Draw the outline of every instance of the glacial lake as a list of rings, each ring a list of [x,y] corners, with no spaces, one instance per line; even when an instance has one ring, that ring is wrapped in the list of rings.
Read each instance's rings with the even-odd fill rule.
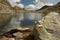
[[[33,13],[29,12],[31,13],[17,13],[17,15],[12,17],[12,18],[8,24],[0,31],[1,33],[7,31],[8,29],[8,31],[12,29],[15,29],[21,27],[33,27],[34,25],[35,20],[41,20],[41,19],[43,16],[43,14],[37,13]]]

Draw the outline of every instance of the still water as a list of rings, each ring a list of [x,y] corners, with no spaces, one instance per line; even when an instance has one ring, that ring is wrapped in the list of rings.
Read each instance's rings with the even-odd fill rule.
[[[34,21],[36,20],[40,20],[42,18],[42,14],[38,13],[18,13],[20,14],[15,17],[13,17],[11,21],[12,21],[11,24],[15,24],[17,26],[27,26],[34,25]]]
[[[13,16],[15,17],[12,17],[11,21],[1,30],[4,31],[9,30],[21,27],[26,27],[29,26],[27,27],[32,26],[30,27],[34,26],[34,21],[36,20],[40,20],[41,19],[43,15],[39,13],[17,13],[19,14],[15,16],[17,17]]]

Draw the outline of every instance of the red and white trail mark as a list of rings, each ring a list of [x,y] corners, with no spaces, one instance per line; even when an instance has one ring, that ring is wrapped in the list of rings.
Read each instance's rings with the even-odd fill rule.
[[[43,25],[38,25],[37,27],[39,28],[43,28]]]

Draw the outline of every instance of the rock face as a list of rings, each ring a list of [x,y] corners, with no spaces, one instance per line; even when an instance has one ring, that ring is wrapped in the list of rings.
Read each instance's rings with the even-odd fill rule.
[[[14,13],[10,5],[7,1],[8,0],[0,0],[0,31],[2,28],[3,27],[7,24],[9,24],[7,23],[11,20],[12,16],[13,12]]]
[[[11,19],[12,18],[13,11],[11,10],[11,7],[9,5],[7,6],[8,3],[7,4],[5,3],[5,4],[3,4],[4,3],[3,0],[0,0],[0,31],[5,25],[8,24],[8,23]],[[1,2],[2,2],[2,3]],[[5,5],[6,4],[6,5]]]
[[[41,25],[43,25],[43,28],[39,28],[37,27],[34,29],[35,30],[35,35],[38,33],[38,36],[37,37],[35,36],[37,40],[40,40],[41,39],[41,40],[60,40],[60,16],[59,13],[53,12],[50,13],[44,17],[42,19],[40,22]],[[39,37],[37,38],[37,37]],[[38,39],[39,38],[39,39]]]
[[[1,15],[0,13],[0,29],[3,28],[7,23],[8,25],[8,23],[10,20],[12,16],[12,15],[6,13],[2,13]]]
[[[60,17],[59,13],[53,12],[49,13],[48,15],[43,18],[42,19],[40,23],[48,30],[48,32],[52,33],[56,33],[57,34],[58,33],[59,35],[60,31],[59,33],[60,29]]]
[[[60,3],[58,3],[58,4],[50,7],[44,8],[46,9],[39,10],[37,11],[44,14],[44,17],[40,20],[40,24],[43,25],[44,28],[41,29],[36,27],[34,29],[34,33],[36,40],[40,40],[41,39],[42,40],[60,40]],[[36,38],[36,36],[37,36],[37,37]],[[38,38],[39,38],[39,39],[38,39]]]

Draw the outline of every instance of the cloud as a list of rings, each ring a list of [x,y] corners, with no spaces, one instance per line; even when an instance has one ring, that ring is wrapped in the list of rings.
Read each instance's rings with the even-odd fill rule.
[[[51,3],[56,4],[59,2],[60,2],[60,0],[52,0]]]
[[[60,0],[39,0],[42,2],[46,4],[54,4],[54,5],[58,3]]]
[[[50,0],[40,0],[41,2],[46,3],[50,3],[52,1]]]
[[[52,6],[55,4],[52,3],[49,3],[47,4],[44,5]]]
[[[25,8],[29,10],[35,10],[36,8],[37,7],[33,4],[31,4],[25,7]]]
[[[48,1],[45,0],[45,2],[42,0],[37,0],[33,1],[35,3],[35,5],[31,4],[26,7],[27,9],[32,10],[36,10],[41,8],[46,5],[51,6],[53,4],[49,4]],[[49,0],[49,2],[50,2],[50,1]]]
[[[34,2],[36,7],[36,10],[42,8],[45,4],[39,0],[35,0]]]
[[[55,4],[51,3],[51,0],[35,0],[35,2],[34,2],[37,10],[38,9],[39,9],[46,5],[49,6],[53,6]]]
[[[15,0],[12,2],[20,2],[22,0]]]
[[[22,0],[7,0],[11,5],[13,7],[17,5],[16,1],[17,2],[20,2]]]
[[[22,0],[8,0],[6,1],[15,2],[20,2]]]
[[[35,4],[31,4],[27,6],[26,5],[26,9],[31,10],[36,10],[42,8],[45,4],[39,0],[34,0],[36,1],[32,1],[36,4],[34,5]]]
[[[14,6],[18,6],[18,7],[25,8],[29,10],[36,10],[41,8],[46,5],[48,6],[53,6],[55,4],[60,1],[60,0],[58,0],[58,1],[57,0],[35,0],[35,1],[33,1],[35,4],[29,4],[30,5],[24,6],[23,4],[20,3],[20,4],[18,4],[16,2],[21,2],[21,0],[7,0],[11,4],[12,7],[14,7]],[[57,2],[56,1],[57,1]]]
[[[34,2],[33,0],[33,3],[37,3],[38,1],[39,0],[35,0]]]
[[[15,2],[21,2],[21,0],[7,0],[11,5],[12,7],[17,6],[21,8],[24,8],[24,5],[22,4],[18,4]]]
[[[24,6],[25,5],[21,4],[16,5],[21,8],[24,8]]]

